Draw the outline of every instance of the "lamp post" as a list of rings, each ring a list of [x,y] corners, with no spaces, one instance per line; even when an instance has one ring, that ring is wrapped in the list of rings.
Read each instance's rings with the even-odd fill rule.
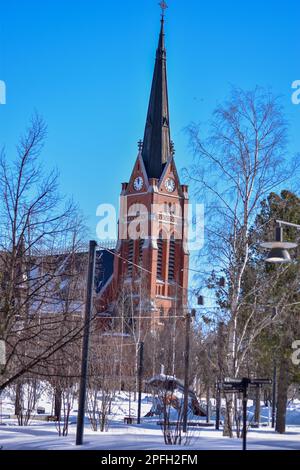
[[[141,424],[141,411],[142,391],[142,387],[143,371],[143,367],[144,347],[144,343],[140,341],[139,346],[139,358],[138,377],[138,411],[137,424]]]
[[[278,264],[290,263],[291,259],[290,255],[288,251],[290,249],[297,248],[297,243],[283,242],[283,226],[287,226],[295,228],[300,231],[300,225],[280,220],[276,220],[275,238],[275,242],[265,242],[261,244],[261,247],[265,249],[269,249],[270,251],[266,260],[267,263]],[[274,359],[273,378],[272,403],[272,428],[275,428],[276,402],[277,372],[277,367]],[[276,309],[275,311],[275,317],[276,315]]]
[[[187,432],[188,412],[188,407],[189,385],[189,378],[190,356],[190,327],[192,319],[196,316],[196,312],[194,308],[191,313],[187,312],[185,318],[185,325],[186,329],[185,334],[185,367],[184,390],[183,414],[183,432],[185,433]]]
[[[247,451],[247,409],[248,393],[248,389],[249,385],[251,382],[251,380],[247,378],[243,378],[242,381],[243,404],[243,429],[242,433],[243,439],[243,451]]]
[[[85,312],[84,327],[82,347],[81,377],[80,384],[78,406],[77,431],[76,434],[76,445],[83,445],[84,420],[86,399],[86,392],[88,376],[88,356],[89,348],[90,326],[92,314],[93,292],[94,284],[95,262],[95,258],[97,243],[94,241],[90,241],[89,248],[89,254],[87,284],[86,295]]]
[[[216,386],[216,418],[215,429],[218,430],[220,429],[220,421],[221,403],[221,385],[219,381],[217,381]]]
[[[207,393],[206,402],[207,400],[206,407],[206,423],[209,424],[211,420],[211,415],[210,398],[210,383],[208,383],[207,388]]]
[[[273,378],[272,399],[272,422],[271,427],[274,428],[275,428],[275,424],[276,408],[276,397],[277,379],[277,368],[275,360],[274,359]]]
[[[184,353],[185,361],[185,369],[184,388],[184,392],[183,413],[183,432],[186,433],[187,431],[188,409],[188,403],[189,381],[189,364],[190,342],[190,327],[191,317],[189,313],[186,314],[185,323],[186,328],[185,335],[185,355]]]

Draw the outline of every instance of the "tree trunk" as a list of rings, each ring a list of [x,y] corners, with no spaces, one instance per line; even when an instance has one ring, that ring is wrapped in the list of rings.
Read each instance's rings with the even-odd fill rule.
[[[256,387],[255,406],[255,412],[254,416],[255,426],[256,424],[258,428],[260,424],[261,400],[261,387],[259,386]]]
[[[283,357],[281,360],[279,370],[278,388],[277,397],[277,409],[276,422],[276,426],[275,431],[281,434],[285,433],[286,427],[286,412],[288,396],[289,378],[288,366],[289,366],[287,358]]]
[[[17,417],[19,426],[23,426],[24,425],[23,414],[23,405],[24,407],[23,400],[23,396],[24,390],[23,392],[23,387],[22,383],[17,383],[16,387],[15,406],[15,414]]]
[[[228,437],[233,438],[233,422],[234,412],[233,395],[226,394],[226,405],[224,421],[223,436],[227,436]]]
[[[237,324],[236,315],[234,315],[230,323],[228,335],[228,372],[231,377],[235,378],[236,368],[236,334]],[[234,398],[233,394],[226,394],[226,408],[224,421],[223,436],[227,436],[233,439],[233,433],[234,415],[235,411],[234,406]]]
[[[54,395],[54,401],[55,399],[54,406],[54,414],[57,418],[58,422],[61,418],[62,399],[62,393],[60,388],[55,388]]]

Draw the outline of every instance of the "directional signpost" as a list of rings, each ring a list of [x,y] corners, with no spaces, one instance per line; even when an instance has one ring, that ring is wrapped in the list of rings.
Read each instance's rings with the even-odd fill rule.
[[[253,379],[247,378],[239,379],[225,378],[223,382],[218,382],[218,389],[226,393],[243,393],[243,450],[247,450],[247,408],[248,394],[248,390],[251,386],[255,387],[272,384],[272,380],[266,379]]]

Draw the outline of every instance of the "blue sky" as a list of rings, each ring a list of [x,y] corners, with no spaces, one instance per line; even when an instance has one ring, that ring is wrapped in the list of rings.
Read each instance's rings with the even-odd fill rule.
[[[160,11],[157,0],[137,1],[132,0],[107,2],[102,0],[11,0],[0,4],[0,80],[5,80],[7,87],[7,104],[0,107],[0,146],[5,143],[9,153],[13,156],[14,144],[35,109],[42,114],[48,125],[48,137],[43,157],[48,168],[58,167],[63,192],[74,197],[88,218],[91,237],[95,237],[96,209],[99,203],[118,203],[121,182],[128,180],[137,154],[137,142],[143,135],[159,28]],[[223,101],[233,84],[249,89],[257,85],[270,86],[276,94],[281,94],[287,117],[291,122],[290,147],[291,153],[300,149],[300,107],[291,103],[291,85],[294,80],[300,80],[300,2],[295,0],[280,2],[273,0],[232,0],[211,2],[170,0],[167,13],[166,34],[168,54],[168,71],[172,135],[176,148],[176,159],[179,170],[191,161],[185,127],[192,121],[207,121],[217,103]]]

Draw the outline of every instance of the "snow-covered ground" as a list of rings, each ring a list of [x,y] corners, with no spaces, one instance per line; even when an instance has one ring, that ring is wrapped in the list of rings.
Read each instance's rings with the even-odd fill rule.
[[[168,447],[164,445],[161,430],[156,424],[144,423],[140,425],[127,426],[116,422],[106,433],[92,432],[89,426],[85,428],[83,449],[94,450],[154,450],[181,449],[184,447]],[[62,450],[79,449],[75,445],[75,426],[71,424],[69,436],[59,438],[54,424],[35,423],[28,427],[23,428],[13,425],[2,427],[0,433],[0,441],[3,450]],[[275,434],[271,429],[265,428],[248,432],[248,448],[252,450],[300,450],[300,427],[289,426],[286,435]],[[211,429],[201,429],[196,431],[191,438],[191,442],[183,449],[212,450],[241,450],[241,440],[224,438],[221,433]]]
[[[87,418],[84,435],[84,444],[80,449],[97,450],[166,450],[183,449],[183,446],[177,447],[165,447],[161,430],[157,424],[158,418],[143,418],[141,425],[124,425],[124,417],[129,415],[129,403],[132,415],[136,415],[137,403],[129,400],[128,394],[123,393],[114,400],[109,421],[108,431],[103,433],[92,431]],[[2,412],[4,416],[0,425],[0,446],[5,450],[62,450],[79,449],[75,445],[76,423],[76,406],[70,418],[69,435],[65,437],[59,437],[57,431],[55,423],[33,420],[28,427],[18,427],[15,419],[10,419],[4,415],[12,414],[13,408],[12,403],[7,396],[2,404]],[[300,403],[296,402],[290,405],[287,414],[287,432],[283,435],[278,435],[270,428],[266,426],[256,429],[251,429],[248,434],[248,448],[252,450],[268,450],[272,449],[283,450],[300,449]],[[238,438],[230,439],[222,436],[222,431],[215,431],[214,428],[196,427],[189,430],[189,440],[184,450],[215,450],[219,449],[228,450],[241,450],[242,442]],[[142,403],[142,417],[150,410],[152,405],[151,397],[144,395]],[[39,405],[45,407],[47,413],[51,413],[52,403],[45,396]],[[268,424],[268,409],[262,407],[262,423]],[[249,410],[249,418],[251,419],[252,410],[250,405]]]

